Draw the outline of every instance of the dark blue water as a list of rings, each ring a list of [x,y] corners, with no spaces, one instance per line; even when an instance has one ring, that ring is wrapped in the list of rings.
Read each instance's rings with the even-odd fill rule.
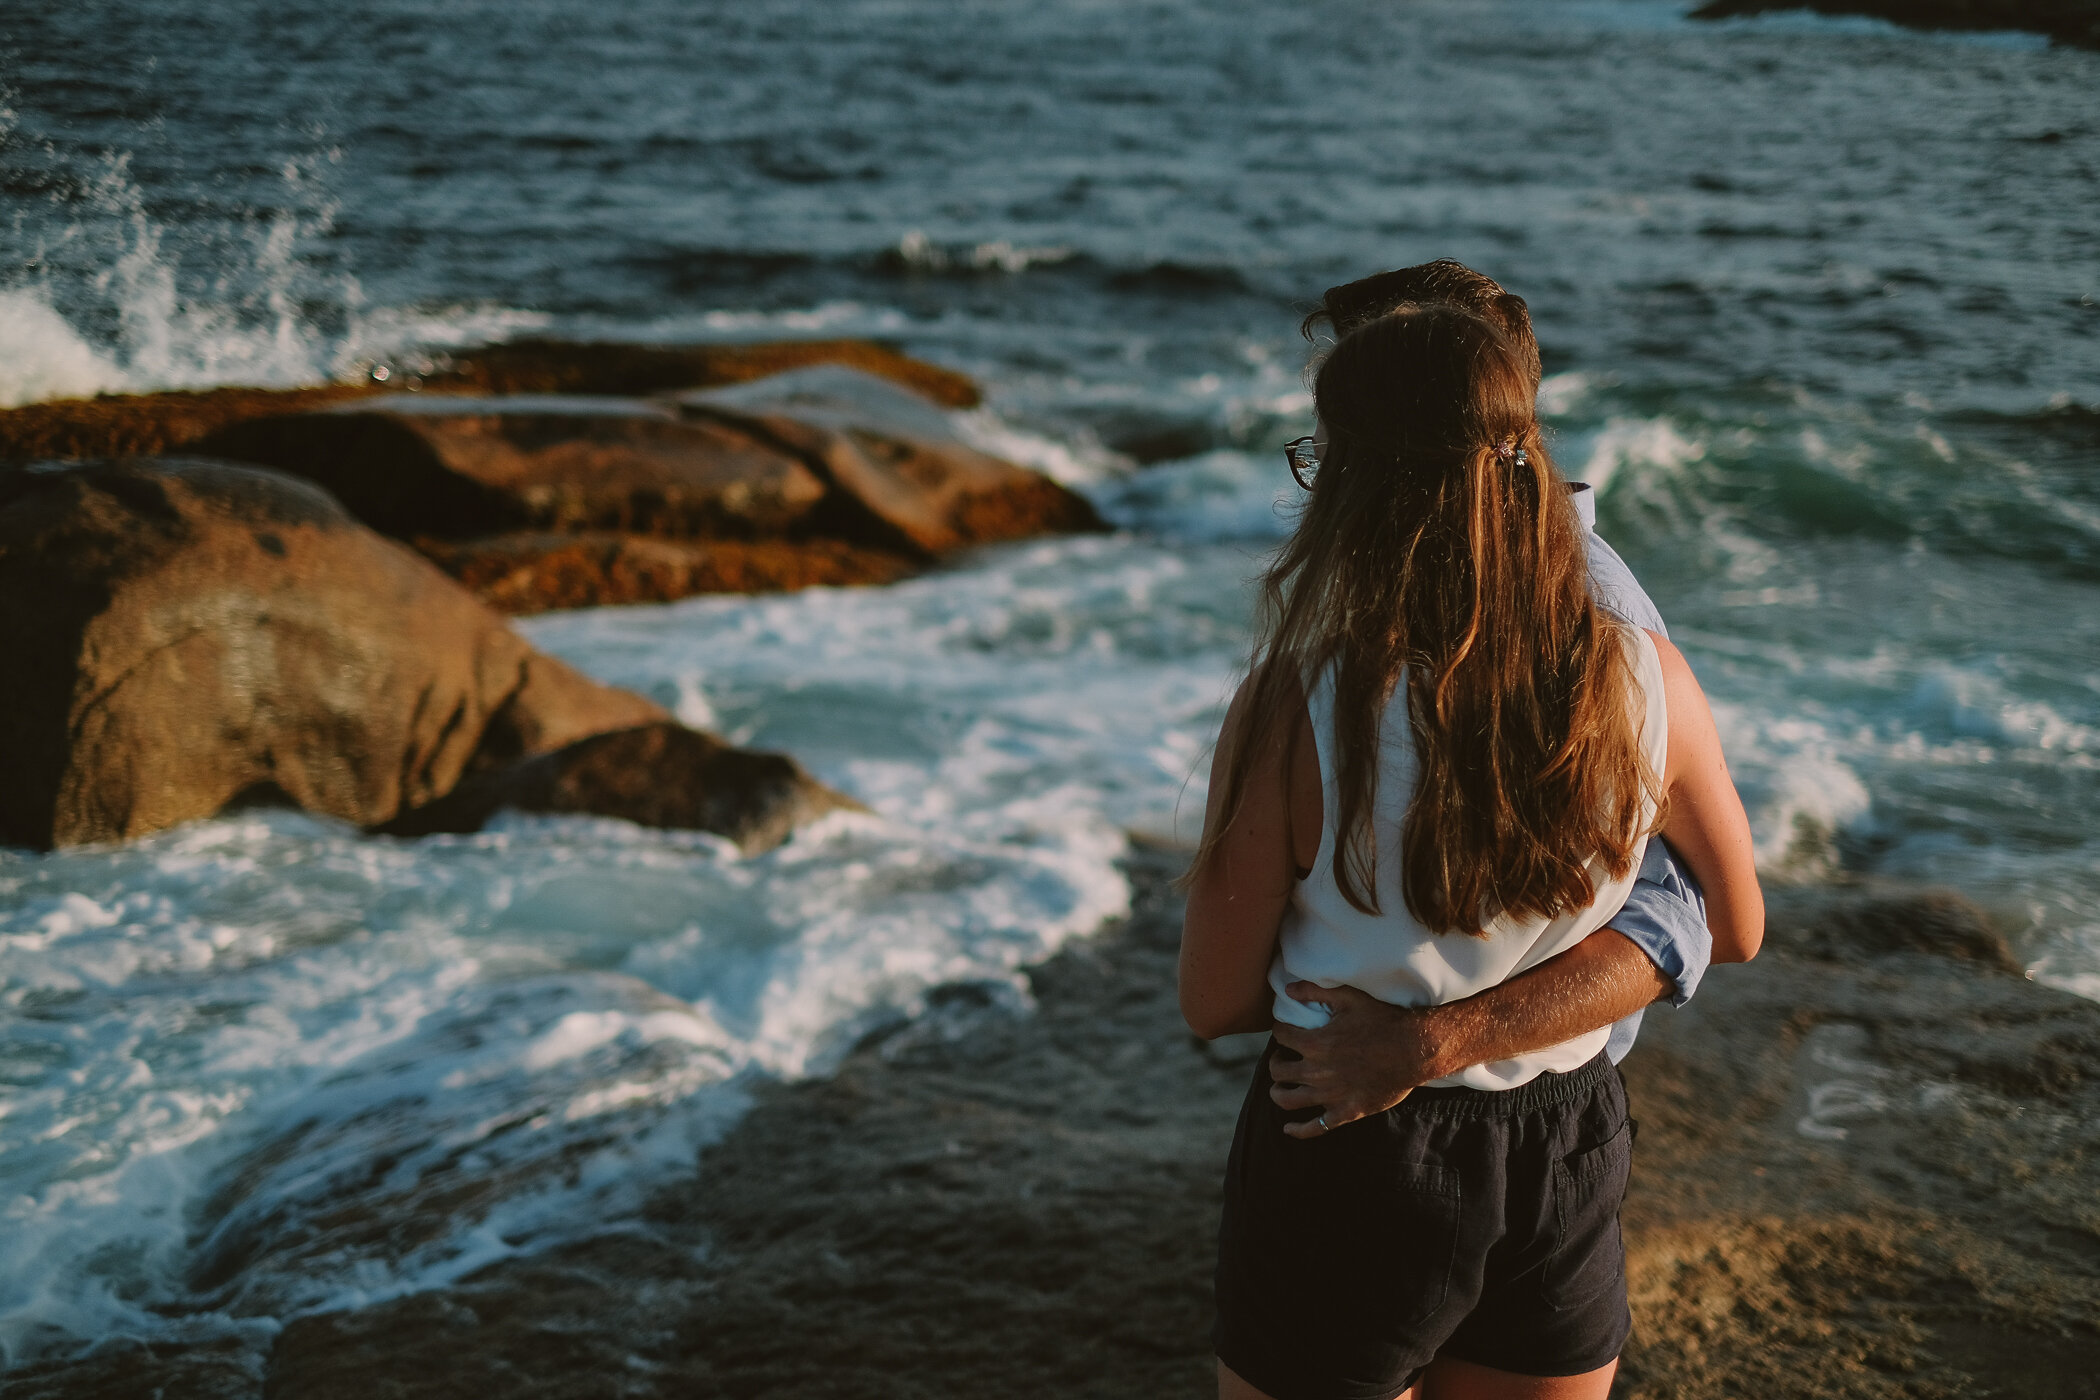
[[[1530,299],[1550,372],[1543,404],[1562,464],[1603,488],[1603,528],[1648,583],[1713,696],[1770,878],[1951,883],[1984,902],[2040,976],[2100,997],[2100,57],[2009,35],[1946,37],[1804,18],[1703,26],[1648,0],[1248,3],[524,3],[315,7],[0,4],[0,397],[352,376],[516,332],[687,339],[873,333],[981,376],[991,403],[966,429],[1091,490],[1129,533],[997,552],[897,590],[545,618],[536,641],[740,738],[794,749],[881,815],[755,864],[655,833],[525,822],[469,843],[383,844],[294,817],[208,823],[125,851],[0,859],[0,1347],[11,1357],[182,1317],[263,1317],[448,1275],[547,1237],[550,1219],[614,1219],[626,1189],[733,1117],[735,1075],[819,1070],[843,1038],[952,977],[997,977],[1121,907],[1120,831],[1169,827],[1246,634],[1242,582],[1281,528],[1274,446],[1307,426],[1297,317],[1327,284],[1436,255],[1464,258]],[[414,1218],[461,1167],[403,1147],[537,1114],[590,1128],[600,1177],[550,1188],[557,1147],[488,1147],[504,1200],[462,1240],[405,1254],[365,1239],[288,1244],[378,1157],[426,1164],[357,1198],[375,1218]],[[316,1100],[331,1126],[251,1179],[262,1206],[232,1211],[213,1192]],[[197,1260],[237,1236],[260,1262],[204,1297]]]

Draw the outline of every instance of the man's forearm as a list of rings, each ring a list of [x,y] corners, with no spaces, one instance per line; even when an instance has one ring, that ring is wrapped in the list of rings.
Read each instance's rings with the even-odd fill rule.
[[[1635,943],[1608,927],[1523,974],[1467,998],[1421,1011],[1429,1060],[1425,1082],[1471,1066],[1510,1058],[1560,1044],[1613,1023],[1672,993],[1675,985]]]
[[[1526,973],[1460,1001],[1429,1008],[1407,1008],[1381,1002],[1353,988],[1294,983],[1285,990],[1292,998],[1329,1004],[1329,1023],[1315,1030],[1275,1021],[1271,1031],[1279,1046],[1271,1062],[1271,1099],[1286,1110],[1306,1110],[1308,1118],[1285,1125],[1288,1136],[1309,1138],[1393,1106],[1419,1086],[1475,1065],[1507,1059],[1560,1044],[1611,1024],[1671,992],[1674,984],[1633,940],[1607,928]]]

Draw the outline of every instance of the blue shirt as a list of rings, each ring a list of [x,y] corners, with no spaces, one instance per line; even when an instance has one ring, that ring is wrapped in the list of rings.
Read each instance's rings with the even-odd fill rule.
[[[1650,840],[1635,884],[1621,912],[1607,925],[1635,943],[1675,985],[1670,1004],[1681,1005],[1691,998],[1711,959],[1712,936],[1706,922],[1703,894],[1690,872],[1679,863],[1660,836]],[[1627,622],[1668,637],[1661,615],[1619,555],[1595,531],[1595,492],[1585,483],[1573,483],[1574,500],[1585,528],[1592,593],[1598,604]],[[1614,1025],[1605,1051],[1614,1064],[1622,1060],[1635,1043],[1643,1013],[1638,1011]]]

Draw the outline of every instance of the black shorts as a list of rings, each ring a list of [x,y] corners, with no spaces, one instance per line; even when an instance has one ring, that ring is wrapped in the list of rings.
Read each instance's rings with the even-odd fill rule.
[[[1513,1090],[1419,1089],[1393,1109],[1305,1141],[1285,1136],[1284,1122],[1309,1117],[1274,1106],[1265,1054],[1243,1105],[1227,1171],[1216,1283],[1215,1352],[1235,1374],[1278,1400],[1390,1400],[1439,1354],[1536,1377],[1584,1374],[1617,1358],[1630,1330],[1618,1215],[1630,1169],[1631,1131],[1622,1080],[1604,1055],[1566,1074],[1547,1074]]]

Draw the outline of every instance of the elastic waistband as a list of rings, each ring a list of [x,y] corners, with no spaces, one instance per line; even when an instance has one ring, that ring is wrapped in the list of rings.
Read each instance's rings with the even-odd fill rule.
[[[1591,1060],[1571,1071],[1543,1073],[1522,1085],[1504,1090],[1486,1090],[1465,1086],[1416,1088],[1392,1110],[1448,1117],[1509,1116],[1554,1106],[1589,1093],[1617,1072],[1604,1051]]]

